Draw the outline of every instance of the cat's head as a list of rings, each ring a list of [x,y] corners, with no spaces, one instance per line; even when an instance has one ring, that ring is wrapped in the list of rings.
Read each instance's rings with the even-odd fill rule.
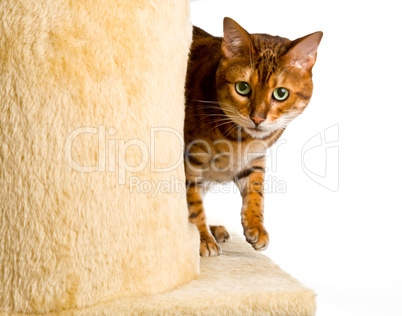
[[[322,37],[323,32],[317,32],[292,41],[285,38],[263,34],[250,34],[232,19],[224,18],[224,36],[222,42],[222,58],[218,68],[216,77],[217,89],[217,97],[223,110],[232,120],[243,128],[247,133],[256,138],[265,138],[275,131],[284,127],[304,110],[312,95],[313,86],[312,81],[312,68],[316,60],[318,46]]]

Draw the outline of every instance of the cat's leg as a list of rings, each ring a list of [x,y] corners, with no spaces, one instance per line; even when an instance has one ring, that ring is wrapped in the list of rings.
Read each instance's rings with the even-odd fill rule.
[[[225,242],[229,240],[230,240],[230,235],[224,226],[216,226],[210,225],[210,230],[213,235],[218,243]]]
[[[265,250],[268,246],[269,240],[269,236],[263,224],[264,219],[263,215],[264,209],[263,187],[265,168],[265,161],[259,161],[254,166],[239,173],[237,177],[234,180],[240,190],[243,200],[241,214],[241,218],[245,236],[247,241],[257,250]]]
[[[187,201],[189,213],[189,221],[197,226],[198,230],[200,234],[200,256],[215,256],[220,255],[222,251],[220,247],[216,242],[214,237],[211,233],[207,224],[205,212],[203,205],[202,197],[202,193],[203,188],[201,184],[196,183],[187,181]]]

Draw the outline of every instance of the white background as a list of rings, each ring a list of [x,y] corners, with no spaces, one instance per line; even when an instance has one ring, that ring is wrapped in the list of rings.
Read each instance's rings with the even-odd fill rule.
[[[315,89],[312,100],[304,113],[291,124],[281,138],[284,143],[269,153],[274,157],[269,161],[267,176],[286,183],[286,194],[272,193],[266,195],[265,220],[271,242],[265,253],[285,270],[317,293],[318,316],[377,315],[402,315],[402,238],[401,173],[402,55],[401,44],[402,36],[401,11],[396,1],[274,1],[234,1],[200,0],[191,2],[192,23],[217,36],[222,36],[222,21],[224,16],[232,17],[251,33],[267,33],[295,39],[318,30],[325,32],[319,49],[317,62],[313,69]],[[241,233],[240,215],[241,199],[238,193],[207,194],[206,201],[207,213],[211,222],[227,225],[234,231]],[[312,147],[313,142],[321,139],[323,144],[302,156],[303,146]],[[335,125],[325,138],[324,130]],[[339,137],[335,131],[339,126]]]

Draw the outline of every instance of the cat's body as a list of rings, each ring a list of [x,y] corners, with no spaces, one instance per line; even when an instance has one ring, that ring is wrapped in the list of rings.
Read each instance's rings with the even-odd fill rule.
[[[288,123],[302,112],[307,105],[312,92],[311,69],[315,61],[316,49],[323,33],[318,32],[293,42],[287,39],[263,34],[249,34],[231,19],[224,18],[224,38],[214,37],[198,28],[193,28],[193,40],[188,67],[186,86],[185,146],[185,168],[188,191],[187,196],[190,221],[198,226],[201,240],[200,255],[205,256],[218,255],[221,251],[216,241],[220,242],[228,240],[229,235],[223,226],[208,227],[202,202],[202,197],[206,190],[205,184],[211,182],[234,181],[239,188],[243,197],[242,222],[246,239],[256,250],[264,250],[268,245],[268,234],[263,225],[263,188],[265,165],[265,152],[280,136]],[[285,99],[279,100],[285,95]]]

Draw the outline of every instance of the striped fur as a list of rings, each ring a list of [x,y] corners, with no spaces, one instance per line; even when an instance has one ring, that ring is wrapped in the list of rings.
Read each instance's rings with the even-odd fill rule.
[[[196,27],[193,28],[193,41],[188,66],[186,88],[185,145],[185,167],[187,183],[187,197],[190,221],[198,227],[201,239],[200,254],[204,256],[213,256],[222,253],[218,243],[230,238],[224,226],[208,227],[201,196],[207,191],[206,182],[215,182],[234,181],[241,191],[243,202],[241,214],[246,240],[257,250],[266,249],[269,241],[268,234],[263,225],[264,195],[265,151],[278,140],[289,122],[302,113],[311,98],[313,86],[311,70],[316,58],[316,52],[322,33],[318,32],[294,41],[285,38],[263,34],[249,34],[233,20],[224,18],[224,38],[215,37]],[[251,95],[243,96],[236,92],[235,84],[242,81],[249,83],[252,89]],[[284,87],[290,91],[289,97],[284,101],[277,101],[272,96],[274,89]],[[250,117],[256,117],[263,121],[258,126]]]

